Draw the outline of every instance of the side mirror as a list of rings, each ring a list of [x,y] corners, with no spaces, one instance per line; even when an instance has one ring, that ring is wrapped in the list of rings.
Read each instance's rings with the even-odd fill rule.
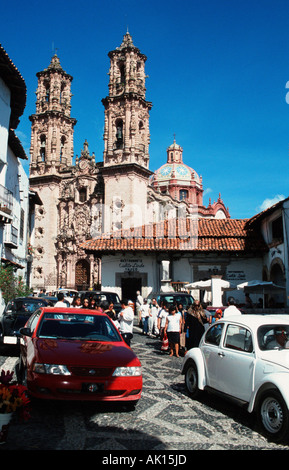
[[[24,328],[20,328],[19,333],[24,336],[32,336],[32,334],[31,329],[27,327],[22,327]]]

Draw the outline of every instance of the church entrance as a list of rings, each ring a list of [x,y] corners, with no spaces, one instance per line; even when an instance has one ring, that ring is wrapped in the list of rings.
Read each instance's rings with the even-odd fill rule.
[[[122,278],[121,280],[122,298],[124,299],[131,300],[135,302],[136,298],[136,292],[141,290],[142,285],[141,284],[141,278]]]
[[[80,260],[76,263],[75,270],[75,286],[77,290],[85,290],[89,289],[90,285],[90,268],[89,264],[87,260]]]

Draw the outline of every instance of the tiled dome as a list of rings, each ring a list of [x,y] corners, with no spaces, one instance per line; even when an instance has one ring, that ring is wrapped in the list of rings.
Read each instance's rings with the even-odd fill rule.
[[[180,180],[183,182],[187,181],[188,182],[197,181],[195,182],[200,183],[200,179],[197,173],[190,167],[183,163],[166,163],[159,168],[155,173],[153,179],[156,182],[166,181],[172,179]]]
[[[201,184],[201,180],[199,176],[192,168],[187,165],[183,163],[182,156],[183,150],[181,146],[176,143],[175,138],[173,144],[167,148],[167,163],[161,166],[155,173],[152,180],[156,183],[159,182],[169,181],[172,179],[176,180],[183,184],[184,183],[190,183],[194,181],[199,184]]]

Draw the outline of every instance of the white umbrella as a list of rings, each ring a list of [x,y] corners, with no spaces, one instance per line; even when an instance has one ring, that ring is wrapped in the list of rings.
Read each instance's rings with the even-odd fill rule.
[[[245,282],[242,283],[237,285],[237,290],[242,290],[242,289],[247,292],[258,293],[263,293],[280,292],[284,291],[285,287],[277,285],[270,281],[265,281],[254,280]]]
[[[230,283],[220,278],[213,278],[205,281],[197,281],[193,283],[186,284],[185,287],[189,289],[194,289],[205,290],[206,292],[210,291],[212,294],[212,305],[216,307],[222,306],[222,295],[223,291],[231,289]],[[208,294],[206,297],[208,298]]]
[[[212,279],[209,279],[205,281],[197,281],[193,283],[186,284],[185,287],[189,289],[190,289],[211,290],[212,286]],[[231,287],[230,282],[226,281],[222,279],[219,279],[219,283],[222,289],[222,290],[231,289]]]
[[[262,294],[263,296],[263,306],[265,306],[265,294],[274,293],[280,293],[284,292],[285,288],[285,287],[277,285],[270,281],[251,280],[253,281],[242,282],[244,283],[242,283],[237,285],[237,289],[240,290],[244,290],[244,292],[255,294]]]

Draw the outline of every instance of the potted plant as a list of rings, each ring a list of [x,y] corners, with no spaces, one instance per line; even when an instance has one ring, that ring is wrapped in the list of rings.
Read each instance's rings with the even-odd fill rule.
[[[27,388],[24,386],[11,381],[15,372],[6,371],[2,370],[0,376],[0,445],[6,442],[8,432],[9,424],[14,413],[18,413],[21,419],[25,420],[29,418],[28,406],[29,400],[27,396]]]

